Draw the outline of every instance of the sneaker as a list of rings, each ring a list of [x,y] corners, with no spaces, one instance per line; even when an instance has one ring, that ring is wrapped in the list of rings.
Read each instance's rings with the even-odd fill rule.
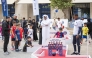
[[[17,52],[19,52],[19,49],[14,50]]]
[[[9,53],[8,52],[4,52],[4,55],[9,55]]]
[[[12,52],[7,52],[9,54]]]
[[[76,53],[76,55],[80,55],[80,53]]]
[[[74,52],[70,55],[72,55],[76,54],[76,52]]]

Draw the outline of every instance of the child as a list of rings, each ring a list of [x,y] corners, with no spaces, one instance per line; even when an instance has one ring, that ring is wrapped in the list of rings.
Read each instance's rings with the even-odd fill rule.
[[[15,46],[15,51],[18,52],[19,50],[19,42],[21,41],[20,30],[20,24],[16,24],[16,28],[15,33],[16,37]]]
[[[81,45],[83,42],[83,40],[85,37],[87,42],[87,35],[89,30],[87,26],[87,23],[84,23],[84,26],[82,28],[82,40]]]
[[[28,29],[26,24],[26,27],[24,29],[24,40],[26,40]]]
[[[16,26],[16,22],[13,22],[13,26],[11,28],[11,46],[12,46],[11,50],[13,51],[14,50],[15,42],[15,34]]]
[[[20,36],[19,47],[21,44],[21,43],[23,36],[24,31],[23,28],[22,29],[20,22],[19,24]],[[20,47],[20,49],[21,49],[21,48]]]
[[[20,33],[21,41],[22,41],[24,31],[23,28],[22,29],[20,22],[19,25],[20,23],[19,27],[20,25],[19,31],[20,29]]]
[[[32,42],[31,36],[30,38],[28,35],[27,40],[23,48],[23,52],[26,52],[27,51],[27,47],[33,47],[32,43],[31,40]]]
[[[64,37],[64,33],[62,31],[64,30],[61,28],[59,28],[59,30],[54,36],[54,37],[59,38],[63,38]]]
[[[31,37],[32,41],[33,39],[33,33],[32,24],[30,24],[30,28],[28,30],[28,36]]]

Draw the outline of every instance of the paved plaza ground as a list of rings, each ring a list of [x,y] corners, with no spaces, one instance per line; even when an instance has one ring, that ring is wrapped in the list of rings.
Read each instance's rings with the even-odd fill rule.
[[[10,49],[11,47],[11,43],[9,43],[9,47],[8,48],[9,52],[11,52],[11,54],[9,55],[4,55],[3,50],[3,42],[4,41],[0,40],[0,58],[31,58],[31,53],[33,52],[38,48],[41,46],[39,45],[38,44],[38,40],[37,42],[33,42],[34,48],[33,50],[32,48],[32,52],[30,53],[20,51],[20,52],[11,51]],[[87,44],[84,40],[84,42],[81,46],[81,55],[83,55],[87,54]],[[68,47],[68,54],[70,55],[73,51],[72,40],[71,38],[70,44],[68,44],[69,49]],[[92,50],[91,52],[92,48],[91,49],[92,45],[92,44],[89,44],[88,49],[89,56],[90,54],[92,58]],[[24,39],[21,43],[21,47],[19,48],[23,48],[23,46],[25,42]],[[71,31],[69,32],[72,32],[72,29],[68,29]],[[73,33],[71,33],[71,34],[72,34]],[[72,36],[71,37],[72,39]]]

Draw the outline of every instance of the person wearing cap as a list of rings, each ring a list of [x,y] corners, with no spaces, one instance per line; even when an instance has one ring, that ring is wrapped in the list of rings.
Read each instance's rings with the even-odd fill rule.
[[[16,14],[15,16],[15,13],[11,21],[11,26],[13,26],[13,22],[19,23],[19,19],[18,21]]]
[[[75,22],[74,22],[73,35],[73,44],[74,52],[70,55],[75,55],[73,54],[78,55],[80,55],[80,42],[81,36],[80,38],[81,32],[81,28],[80,28],[82,25],[81,21],[78,19],[78,15],[76,13],[74,16]],[[79,52],[76,52],[76,45],[77,43],[78,51]]]
[[[3,25],[2,28],[3,30],[4,42],[3,50],[5,55],[8,55],[9,53],[7,48],[8,46],[10,33],[10,25],[11,17],[7,17],[6,20],[7,21],[4,21],[2,25]]]

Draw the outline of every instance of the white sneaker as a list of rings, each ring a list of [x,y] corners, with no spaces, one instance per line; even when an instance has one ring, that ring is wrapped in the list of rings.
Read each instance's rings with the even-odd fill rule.
[[[12,52],[7,52],[10,54]]]
[[[4,55],[9,55],[9,52],[4,52]]]

